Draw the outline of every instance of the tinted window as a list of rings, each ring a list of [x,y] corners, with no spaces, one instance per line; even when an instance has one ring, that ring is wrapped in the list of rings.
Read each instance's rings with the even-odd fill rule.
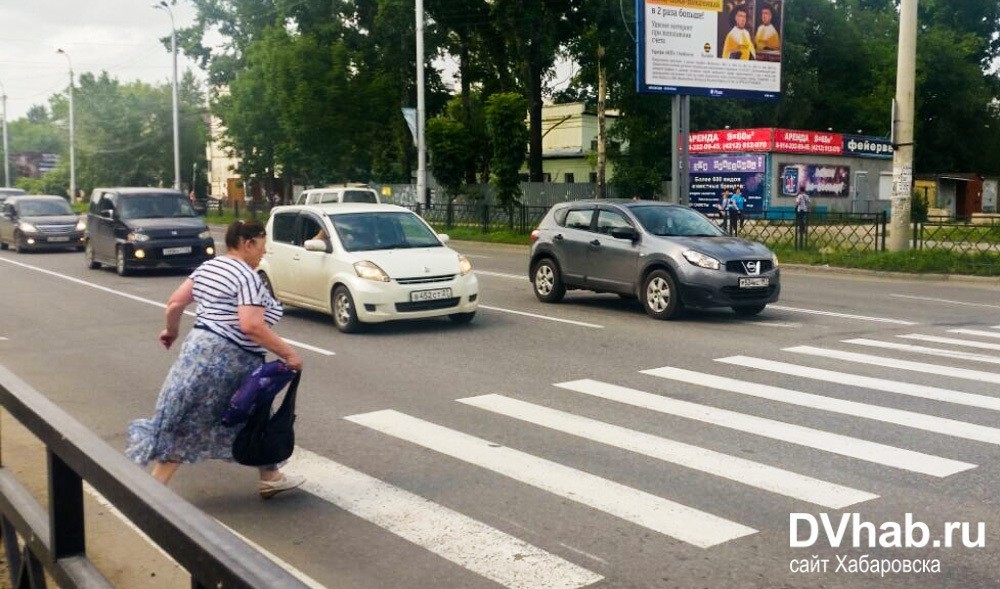
[[[296,242],[297,245],[302,245],[305,241],[316,238],[322,239],[322,236],[317,236],[322,229],[322,228],[318,220],[312,217],[303,215],[302,217]]]
[[[564,226],[568,228],[587,230],[590,230],[591,222],[593,215],[593,209],[574,209],[569,211],[566,216]]]
[[[610,235],[614,229],[631,226],[627,219],[619,212],[607,210],[599,210],[597,228],[599,233]]]
[[[293,212],[291,213],[281,213],[275,215],[272,226],[272,240],[276,242],[289,243],[294,243],[294,230],[297,214]]]
[[[342,202],[349,203],[377,203],[378,201],[375,194],[367,190],[347,190],[343,192],[343,197]]]
[[[18,207],[20,215],[25,217],[38,216],[49,216],[70,215],[74,214],[67,202],[60,200],[22,200],[18,201]]]
[[[664,236],[717,236],[726,234],[714,222],[692,209],[681,207],[653,206],[639,206],[630,208],[645,230],[655,235]]]
[[[120,199],[119,216],[124,219],[173,218],[196,217],[197,215],[188,199],[180,195],[164,194],[165,195],[152,194],[140,196],[134,195]]]
[[[332,192],[325,192],[320,194],[319,194],[317,199],[314,199],[314,203],[322,204],[325,203],[337,203],[338,201],[337,194]]]
[[[381,212],[379,213],[360,213],[331,215],[330,218],[341,242],[347,251],[359,251],[404,248],[437,247],[442,245],[433,231],[414,214],[410,212]]]

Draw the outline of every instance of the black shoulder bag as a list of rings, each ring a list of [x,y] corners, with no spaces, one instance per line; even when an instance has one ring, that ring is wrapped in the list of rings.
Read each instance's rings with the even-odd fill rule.
[[[293,427],[295,419],[295,400],[301,372],[297,372],[291,381],[287,392],[278,410],[271,416],[271,404],[260,405],[255,408],[233,442],[232,453],[236,462],[250,466],[262,466],[280,463],[288,459],[294,450],[295,440]]]

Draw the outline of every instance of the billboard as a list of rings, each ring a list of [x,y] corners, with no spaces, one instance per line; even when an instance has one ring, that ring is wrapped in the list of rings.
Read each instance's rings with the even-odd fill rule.
[[[688,135],[688,148],[690,153],[717,153],[740,152],[766,152],[772,150],[772,138],[773,130],[769,128],[726,130],[693,132]]]
[[[765,177],[767,162],[767,155],[743,155],[741,156],[692,156],[689,161],[689,205],[702,213],[708,215],[718,215],[724,189],[734,194],[739,189],[745,198],[745,211],[751,213],[763,211],[766,185]]]
[[[637,0],[637,88],[639,92],[663,93],[725,97],[777,99],[780,94],[782,44],[783,0],[641,0]]]
[[[831,197],[846,198],[850,196],[850,166],[819,164],[780,164],[781,181],[780,183],[782,196],[793,197],[802,189],[809,195],[819,197]]]

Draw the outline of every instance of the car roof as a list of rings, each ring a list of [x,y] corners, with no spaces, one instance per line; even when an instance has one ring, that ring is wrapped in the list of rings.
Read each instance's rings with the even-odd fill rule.
[[[110,188],[97,188],[96,190],[107,192],[114,192],[123,195],[163,194],[174,194],[184,196],[182,192],[171,188],[141,187],[114,187]]]
[[[69,203],[65,197],[54,195],[31,195],[24,194],[20,195],[8,197],[7,202],[21,202],[34,200],[37,201],[50,201],[57,200]]]
[[[313,212],[321,215],[340,214],[386,212],[411,212],[410,209],[396,205],[380,203],[326,203],[324,204],[292,205],[280,206],[272,208],[272,214],[282,212],[307,211]]]
[[[340,190],[350,189],[359,190],[364,190],[375,191],[371,186],[364,184],[334,184],[321,187],[316,187],[304,190],[303,192],[309,192],[329,190],[339,189]]]
[[[559,206],[571,206],[590,205],[611,204],[630,208],[640,206],[655,206],[672,207],[689,208],[679,204],[653,200],[629,199],[581,199],[583,200],[567,201],[558,203]]]

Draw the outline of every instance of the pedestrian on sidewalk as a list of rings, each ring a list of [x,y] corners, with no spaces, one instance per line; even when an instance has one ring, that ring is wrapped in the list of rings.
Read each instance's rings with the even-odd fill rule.
[[[246,376],[263,363],[266,350],[274,353],[294,370],[302,370],[303,363],[300,354],[271,329],[282,316],[282,307],[272,296],[255,271],[265,251],[265,227],[260,221],[237,221],[229,225],[225,239],[228,253],[201,264],[169,297],[165,315],[166,326],[159,336],[160,343],[168,350],[177,338],[180,318],[185,308],[193,302],[198,302],[195,325],[185,338],[179,356],[171,368],[161,389],[153,418],[133,420],[128,429],[126,455],[141,465],[153,464],[152,477],[166,485],[181,464],[211,459],[233,461],[232,444],[240,428],[223,426],[221,417],[232,396]],[[265,499],[303,484],[304,478],[282,474],[277,464],[259,467],[258,492]]]
[[[796,234],[795,245],[796,249],[804,249],[807,241],[807,233],[808,229],[807,224],[811,200],[804,188],[800,188],[795,200]]]
[[[734,236],[738,235],[739,230],[742,225],[742,217],[745,206],[745,200],[742,193],[742,186],[738,186],[729,201],[729,233]]]

